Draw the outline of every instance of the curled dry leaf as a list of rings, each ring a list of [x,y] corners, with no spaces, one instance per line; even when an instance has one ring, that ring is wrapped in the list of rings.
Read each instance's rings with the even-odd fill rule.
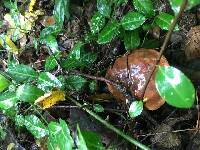
[[[151,110],[155,110],[162,106],[165,102],[160,96],[156,89],[155,82],[155,71],[153,74],[148,84],[144,94],[144,97],[142,97],[145,84],[147,81],[148,77],[154,66],[159,55],[160,54],[156,51],[152,49],[138,49],[140,50],[135,50],[131,53],[118,58],[115,62],[113,66],[107,70],[106,78],[107,78],[126,87],[131,93],[132,96],[143,100],[145,104],[144,105],[147,109]],[[122,93],[112,85],[107,83],[108,87],[109,90],[118,101],[120,103],[125,104],[126,100]],[[159,64],[159,65],[163,66],[167,66],[169,65],[165,57],[163,55],[162,57]]]
[[[187,59],[189,60],[200,57],[200,25],[198,26],[192,27],[189,31],[187,35],[186,41],[185,42],[185,46],[184,48]]]

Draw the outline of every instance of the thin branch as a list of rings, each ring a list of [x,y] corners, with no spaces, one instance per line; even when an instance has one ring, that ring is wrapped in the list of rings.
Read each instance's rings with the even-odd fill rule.
[[[76,100],[68,96],[65,97],[68,99],[78,106],[83,109],[93,117],[104,125],[108,128],[122,137],[131,143],[137,146],[143,150],[151,150],[148,147],[139,142],[128,135],[125,134],[120,130],[109,123],[105,120],[103,119],[92,111],[86,108],[87,107],[82,107],[82,105]]]
[[[148,84],[156,68],[156,67],[160,61],[161,58],[166,48],[171,36],[176,25],[178,21],[178,20],[184,11],[187,5],[188,0],[183,0],[179,11],[177,15],[175,17],[168,31],[163,44],[161,47],[161,49],[158,57],[154,66],[153,67],[152,71],[150,72],[148,77],[144,86],[143,91],[142,97],[144,97],[145,92]]]

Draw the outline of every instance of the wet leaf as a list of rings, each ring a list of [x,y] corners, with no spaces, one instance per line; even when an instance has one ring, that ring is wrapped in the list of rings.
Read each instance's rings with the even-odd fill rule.
[[[78,150],[88,150],[85,140],[82,134],[78,125],[77,126],[78,138],[78,142],[77,147],[78,145]]]
[[[8,89],[9,84],[10,86],[10,81],[4,77],[4,76],[0,74],[0,92],[4,91],[7,87]]]
[[[96,134],[98,133],[91,131],[82,131],[82,135],[86,143],[88,149],[91,150],[101,150],[105,149],[103,146],[103,145],[99,136],[99,135]]]
[[[155,79],[156,83],[156,87],[159,93],[166,102],[170,105],[180,108],[189,108],[193,106],[195,98],[195,90],[193,85],[191,81],[179,70],[173,67],[170,66],[166,67],[159,67],[157,71]]]
[[[19,86],[16,92],[16,94],[19,100],[20,99],[22,101],[32,103],[39,97],[43,95],[44,93],[43,91],[35,86],[27,84],[22,84],[24,85]]]
[[[99,12],[103,15],[107,17],[109,17],[111,12],[111,6],[109,1],[107,0],[97,0],[97,8]]]
[[[59,120],[60,124],[55,122],[51,122],[48,124],[49,134],[48,140],[47,142],[48,150],[57,150],[55,149],[64,150],[70,150],[72,149],[74,145],[73,143],[74,143],[72,138],[70,134],[70,131],[65,121],[61,119]]]
[[[16,115],[15,118],[15,125],[20,126],[24,126],[25,119],[23,115]]]
[[[124,43],[126,50],[131,50],[138,47],[140,44],[140,39],[138,31],[128,31],[130,32],[126,32],[124,36]]]
[[[160,28],[164,30],[168,30],[172,22],[173,22],[174,16],[171,15],[166,13],[162,13],[156,17],[155,22]],[[179,30],[177,25],[174,30],[176,31]]]
[[[91,24],[90,29],[93,34],[97,33],[102,29],[105,24],[105,17],[103,15],[98,12],[96,12],[93,16],[91,20]]]
[[[190,0],[188,1],[188,5],[187,9],[191,9],[192,7],[196,7],[195,6],[200,4],[200,1],[198,0]]]
[[[36,100],[34,104],[38,105],[43,109],[49,108],[50,107],[54,105],[60,101],[64,101],[65,99],[65,94],[64,92],[60,90],[55,90],[57,91],[51,91],[50,93],[46,93],[46,94],[40,97]]]
[[[100,44],[104,44],[112,41],[119,33],[119,29],[120,25],[119,24],[116,20],[114,20],[112,21],[107,24],[106,25],[100,33],[99,32],[98,41],[96,41]]]
[[[60,53],[59,52],[54,55],[51,55],[46,58],[45,65],[45,69],[46,71],[50,71],[56,68],[57,64],[57,60],[55,59],[58,59],[60,57]]]
[[[129,114],[131,118],[137,117],[138,116],[142,113],[143,109],[143,101],[136,101],[132,102],[129,108]]]
[[[123,18],[121,21],[121,23],[124,29],[127,30],[133,30],[139,27],[145,22],[146,18],[141,14],[137,12],[128,12]]]
[[[79,42],[77,43],[76,43],[70,52],[67,58],[68,59],[65,59],[62,63],[62,67],[64,67],[64,68],[69,70],[77,68],[85,68],[83,67],[89,68],[94,61],[95,61],[97,57],[96,53],[88,52],[88,53],[83,50],[82,48],[82,44],[83,43]]]
[[[52,35],[48,35],[47,37],[46,35],[46,38],[40,40],[40,42],[47,45],[51,50],[53,54],[60,52],[59,51],[58,45],[57,42],[56,37]]]
[[[78,92],[79,90],[80,92],[83,86],[84,86],[87,81],[87,80],[80,76],[76,75],[70,75],[72,76],[68,76],[66,79],[66,87],[71,90],[74,90]]]
[[[104,112],[104,110],[103,106],[99,105],[101,104],[96,104],[92,107],[94,107],[94,111],[97,112]]]
[[[183,0],[169,0],[171,7],[175,14],[179,14],[177,13],[179,12],[182,1]]]
[[[4,110],[11,108],[16,105],[16,104],[18,100],[16,96],[16,93],[14,92],[4,92],[6,93],[1,93],[0,98],[0,107],[3,111]]]
[[[44,137],[44,136],[48,135],[48,131],[47,127],[43,124],[37,116],[33,115],[28,115],[30,116],[25,116],[24,125],[26,126],[27,130],[31,132],[34,136],[34,137],[39,139],[40,138]]]
[[[43,72],[39,74],[38,83],[38,87],[41,89],[45,91],[49,91],[51,89],[55,87],[57,88],[61,88],[62,86],[62,84],[55,76],[48,72]]]
[[[134,7],[138,10],[137,11],[143,14],[148,17],[154,16],[155,13],[154,12],[153,4],[151,0],[133,0]]]
[[[20,82],[27,82],[36,80],[38,76],[38,74],[34,69],[27,65],[20,64],[16,64],[12,63],[13,64],[9,64],[7,70],[7,71],[12,78],[12,79],[17,81]]]

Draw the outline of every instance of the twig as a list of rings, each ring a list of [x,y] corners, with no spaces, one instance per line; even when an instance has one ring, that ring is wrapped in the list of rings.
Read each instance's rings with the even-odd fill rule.
[[[168,31],[163,44],[161,47],[161,49],[158,57],[154,66],[153,67],[152,71],[150,72],[148,77],[144,86],[143,91],[142,97],[144,97],[145,92],[148,84],[156,68],[156,67],[160,61],[161,58],[166,48],[171,36],[176,25],[178,20],[184,11],[187,5],[188,0],[183,0],[179,11],[177,15],[175,17]]]
[[[83,109],[93,117],[96,119],[108,128],[122,137],[131,143],[135,145],[144,150],[151,150],[148,147],[139,142],[128,135],[124,134],[123,132],[112,125],[110,124],[99,116],[92,111],[88,109],[85,107],[86,108],[82,107],[82,106],[79,102],[72,98],[68,96],[66,96],[66,98],[73,102],[75,104]]]

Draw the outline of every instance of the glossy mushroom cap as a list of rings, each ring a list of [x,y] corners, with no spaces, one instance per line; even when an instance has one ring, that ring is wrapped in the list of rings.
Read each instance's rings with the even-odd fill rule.
[[[107,78],[126,87],[131,93],[133,97],[135,97],[139,99],[142,99],[145,103],[145,107],[150,110],[155,110],[161,107],[165,102],[160,96],[156,89],[155,84],[155,71],[153,74],[149,82],[145,91],[144,97],[142,97],[144,87],[149,74],[153,68],[159,55],[159,52],[156,51],[152,49],[138,49],[129,54],[127,54],[116,59],[116,60],[113,66],[107,70],[106,77]],[[107,83],[108,87],[109,90],[118,101],[120,103],[126,104],[126,100],[122,93],[112,85]],[[165,57],[163,55],[162,57],[159,64],[159,65],[163,66],[167,66],[169,65]]]

